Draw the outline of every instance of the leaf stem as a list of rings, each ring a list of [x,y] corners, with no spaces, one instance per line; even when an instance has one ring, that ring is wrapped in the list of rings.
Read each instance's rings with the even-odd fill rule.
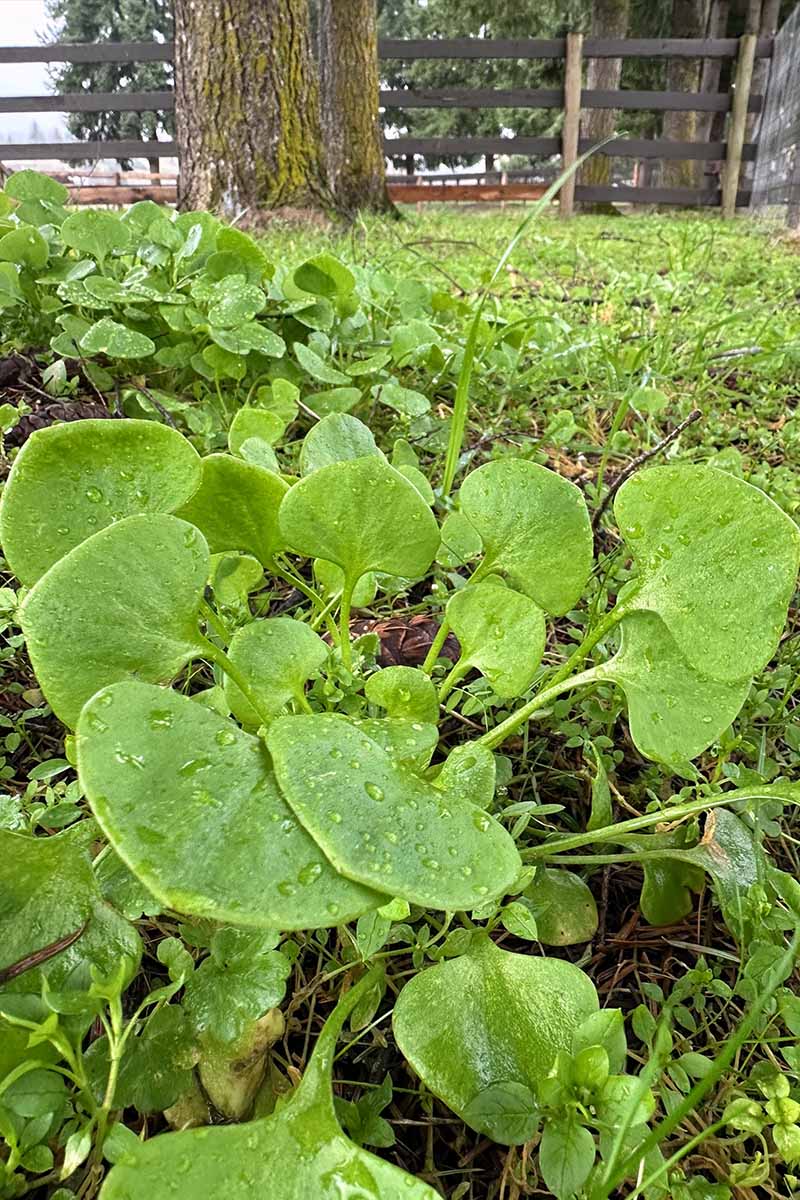
[[[343,665],[348,671],[352,671],[352,650],[350,634],[350,618],[353,592],[355,583],[346,577],[341,598],[339,619],[341,660]]]
[[[231,633],[222,619],[207,601],[203,600],[201,607],[202,611],[207,623],[221,639],[226,646],[229,645],[231,638]]]
[[[421,666],[421,670],[426,674],[430,676],[448,636],[450,632],[450,626],[445,618],[440,626],[432,642],[427,655]]]
[[[442,682],[438,692],[438,700],[440,705],[442,704],[453,688],[468,672],[471,664],[467,661],[459,659]]]
[[[258,715],[264,726],[270,723],[271,715],[262,709],[259,697],[246,677],[222,649],[207,639],[203,639],[206,652],[211,661],[220,667],[230,678],[243,694],[248,702]]]

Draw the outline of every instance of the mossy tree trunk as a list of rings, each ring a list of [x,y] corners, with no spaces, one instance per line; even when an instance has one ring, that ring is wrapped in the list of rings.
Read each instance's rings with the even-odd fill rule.
[[[319,49],[322,121],[326,151],[328,178],[336,208],[349,216],[359,210],[388,211],[394,209],[387,194],[379,108],[379,80],[376,0],[322,0],[319,16]]]
[[[177,137],[181,156],[179,203],[183,209],[209,209],[232,217],[247,209],[325,207],[327,202],[319,114],[318,80],[312,56],[308,0],[175,0],[175,76]]]
[[[630,0],[594,0],[592,11],[591,38],[624,38],[628,31]],[[622,58],[588,59],[586,89],[615,90],[619,89],[622,67]],[[595,144],[614,133],[618,114],[614,109],[590,109],[583,112],[581,118],[581,137]],[[594,185],[609,186],[612,180],[612,156],[599,153],[592,156],[581,169],[578,180],[581,185]],[[609,204],[583,203],[580,209],[585,212],[606,212],[613,207]]]
[[[698,38],[703,36],[705,21],[704,0],[672,0],[671,36],[683,38]],[[666,87],[668,91],[695,92],[700,87],[701,59],[674,58],[668,62]],[[694,111],[670,111],[663,113],[662,136],[670,140],[692,142],[698,141],[698,113]],[[696,160],[678,160],[663,160],[662,181],[665,187],[700,187],[702,164]]]

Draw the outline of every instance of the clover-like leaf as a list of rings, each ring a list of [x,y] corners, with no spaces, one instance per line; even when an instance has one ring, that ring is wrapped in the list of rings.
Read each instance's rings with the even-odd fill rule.
[[[530,686],[543,655],[546,637],[545,619],[541,608],[527,596],[488,579],[455,592],[447,604],[447,619],[460,643],[461,653],[456,674],[462,675],[475,668],[488,680],[496,694],[505,699],[521,695]]]
[[[163,1192],[164,1180],[170,1180],[170,1193],[174,1200],[250,1200],[254,1196],[269,1196],[271,1200],[412,1200],[441,1200],[437,1191],[357,1145],[343,1134],[333,1107],[332,1074],[336,1041],[346,1020],[374,984],[376,976],[371,972],[344,996],[325,1023],[300,1085],[288,1101],[273,1116],[243,1124],[191,1130],[161,1135],[126,1151],[110,1172],[101,1190],[101,1200],[149,1200]]]
[[[385,897],[339,876],[282,798],[262,743],[220,715],[174,692],[136,681],[110,686],[92,698],[81,713],[77,739],[79,776],[97,819],[120,858],[164,905],[180,912],[238,925],[300,929],[340,924],[386,902]]]
[[[7,196],[22,202],[40,200],[48,201],[55,204],[62,205],[69,200],[69,189],[59,182],[51,177],[33,169],[25,169],[14,172],[6,181],[3,190]]]
[[[558,946],[573,945],[589,941],[594,935],[598,926],[598,912],[594,897],[588,886],[580,876],[570,871],[545,868],[540,868],[533,882],[525,893],[536,921],[538,939],[543,945]]]
[[[476,1103],[483,1093],[500,1085],[522,1085],[534,1097],[539,1083],[546,1078],[559,1051],[569,1051],[576,1028],[598,1008],[597,994],[587,975],[567,961],[512,953],[497,948],[486,935],[477,934],[468,953],[426,970],[407,983],[395,1005],[392,1024],[399,1048],[428,1088],[473,1128],[493,1135],[493,1127]]]
[[[309,475],[315,471],[330,464],[371,455],[383,458],[370,429],[359,420],[346,413],[330,413],[314,425],[304,439],[300,457],[300,467],[302,475]]]
[[[433,560],[439,541],[438,526],[428,506],[413,486],[377,456],[368,456],[320,468],[293,486],[282,502],[279,515],[280,530],[287,544],[300,553],[335,563],[344,570],[346,587],[352,588],[363,575],[372,570],[411,579],[424,575]]]
[[[661,618],[653,612],[633,611],[621,620],[621,648],[613,658],[595,669],[596,677],[615,681],[624,691],[627,699],[631,737],[641,753],[650,758],[674,766],[695,758],[716,741],[739,713],[750,689],[751,680],[721,681],[707,677],[687,662]]]
[[[521,864],[513,841],[498,823],[475,805],[442,793],[412,773],[350,723],[334,715],[280,717],[269,727],[268,742],[280,788],[297,816],[338,871],[350,878],[427,907],[450,910],[471,908],[488,897],[499,895],[513,883]]]
[[[77,939],[34,969],[30,969],[0,989],[40,996],[43,976],[59,991],[90,986],[89,966],[93,966],[106,975],[126,957],[128,964],[126,980],[137,970],[142,945],[134,928],[104,902],[88,853],[91,824],[83,823],[57,835],[36,838],[0,829],[0,971],[77,933]]]
[[[80,348],[89,354],[103,353],[113,358],[138,358],[150,356],[155,352],[156,347],[151,338],[108,317],[104,317],[91,326],[80,340]]]
[[[377,671],[366,680],[364,691],[369,702],[385,709],[388,716],[426,723],[437,723],[439,715],[439,707],[435,687],[429,676],[419,669],[406,666],[393,666]]]
[[[355,287],[355,279],[351,271],[338,259],[327,253],[322,253],[306,261],[294,271],[293,282],[304,291],[329,298],[343,298],[350,295]]]
[[[284,543],[278,527],[278,509],[289,487],[279,476],[268,470],[225,454],[214,454],[202,459],[202,483],[189,502],[178,511],[179,515],[199,528],[206,538],[213,553],[235,550],[252,554],[265,566],[269,566]]]
[[[758,488],[728,473],[707,466],[658,466],[633,476],[619,490],[614,505],[619,527],[639,566],[639,588],[625,602],[626,606],[658,613],[690,667],[709,678],[734,683],[756,674],[772,657],[783,629],[800,562],[800,532],[793,521]]]
[[[582,494],[575,485],[548,469],[524,460],[505,459],[486,464],[467,476],[460,490],[461,509],[481,538],[484,550],[484,572],[493,571],[505,575],[513,587],[529,596],[547,612],[557,615],[565,614],[579,600],[590,574],[592,562],[592,534],[587,508]]]
[[[190,660],[203,654],[206,645],[198,630],[198,614],[209,569],[208,548],[202,535],[188,523],[163,513],[128,517],[87,539],[52,566],[27,595],[21,611],[21,623],[38,682],[57,716],[73,728],[85,702],[99,689],[119,680],[136,677],[154,682],[170,679]]]
[[[337,385],[347,385],[350,381],[349,376],[332,366],[315,351],[308,346],[300,342],[294,342],[294,350],[299,364],[311,377],[323,383]]]
[[[71,214],[61,225],[61,237],[65,244],[91,256],[102,263],[108,255],[127,249],[130,243],[130,230],[118,217],[101,209],[87,209]]]
[[[211,556],[210,582],[217,600],[221,606],[245,609],[249,594],[263,584],[264,574],[263,566],[253,556],[236,552],[222,552]]]
[[[255,726],[262,724],[265,715],[276,716],[292,699],[302,703],[305,683],[317,672],[328,657],[329,649],[320,637],[305,623],[286,617],[276,617],[251,623],[238,630],[231,641],[228,651],[229,659],[248,681],[259,700],[259,713],[255,710],[231,678],[226,678],[225,693],[232,712],[242,723]]]
[[[149,512],[171,512],[185,502],[200,484],[200,458],[189,442],[173,429],[153,421],[92,419],[50,426],[32,433],[14,462],[0,503],[0,537],[5,555],[15,576],[28,587],[37,581],[51,565],[92,534],[128,516]]]

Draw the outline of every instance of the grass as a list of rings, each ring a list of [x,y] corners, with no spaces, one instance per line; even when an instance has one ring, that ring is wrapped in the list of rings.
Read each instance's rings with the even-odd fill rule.
[[[714,218],[646,216],[558,219],[548,216],[536,222],[489,293],[472,385],[463,465],[508,452],[544,463],[581,485],[595,510],[620,473],[645,455],[720,465],[760,486],[792,516],[800,509],[800,315],[796,245],[768,229],[741,219],[727,225]],[[620,863],[595,869],[590,881],[600,908],[600,928],[590,944],[559,951],[588,970],[605,1004],[633,1014],[629,1041],[634,1064],[646,1059],[656,1023],[670,994],[673,1062],[685,1055],[715,1057],[720,1042],[738,1025],[754,980],[743,979],[737,948],[705,889],[688,918],[668,928],[649,928],[639,915],[640,867]],[[406,211],[402,223],[361,220],[348,231],[283,227],[264,235],[263,246],[276,261],[297,262],[327,249],[353,265],[381,271],[403,319],[413,319],[423,293],[457,342],[464,337],[472,307],[520,219],[519,209]],[[682,781],[636,755],[616,706],[589,699],[555,701],[547,728],[534,724],[506,752],[504,790],[509,800],[547,805],[531,821],[536,835],[552,827],[582,830],[588,816],[594,771],[592,744],[603,755],[619,820],[679,790]],[[547,1195],[523,1149],[508,1149],[471,1134],[443,1105],[422,1096],[377,1014],[339,1065],[338,1079],[369,1089],[391,1072],[395,1096],[386,1112],[397,1139],[388,1156],[438,1186],[450,1200],[502,1200]],[[795,1196],[799,1194],[790,1162],[759,1131],[713,1129],[736,1087],[761,1098],[758,1085],[776,1065],[796,1085],[800,1068],[792,1027],[773,1021],[749,1037],[710,1094],[683,1116],[661,1146],[666,1158],[698,1139],[663,1194],[682,1200]],[[17,629],[9,617],[3,654],[4,758],[0,822],[13,828],[20,812],[52,829],[81,802],[72,774],[63,768],[58,731],[28,674]],[[779,655],[757,683],[731,735],[698,763],[704,778],[744,783],[795,774],[800,754],[795,709],[800,683],[798,610],[794,609]],[[301,1069],[332,994],[331,981],[355,955],[330,932],[299,937],[284,1039],[275,1057],[280,1070],[291,1079]],[[442,422],[452,402],[452,374],[433,356],[408,367],[408,383],[434,400],[434,416],[390,427],[385,416],[372,415],[387,441],[403,433],[434,475],[443,458]],[[799,825],[792,807],[767,813],[767,843],[779,866],[797,875]],[[458,684],[448,700],[455,722],[479,722],[483,697],[474,684]],[[657,1089],[666,1112],[688,1093],[692,1077],[680,1064],[663,1076]],[[600,531],[601,565],[612,570],[615,543]],[[161,917],[148,931],[152,938],[176,932],[175,922]],[[493,333],[511,325],[518,333],[496,354]],[[399,611],[389,597],[371,614],[384,622]],[[430,612],[429,598],[417,598],[402,614]],[[0,599],[12,609],[10,588]],[[683,433],[662,444],[685,421]]]

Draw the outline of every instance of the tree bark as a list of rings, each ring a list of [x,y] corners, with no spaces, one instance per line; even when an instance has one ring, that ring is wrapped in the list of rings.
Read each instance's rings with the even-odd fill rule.
[[[591,37],[622,38],[627,35],[631,0],[594,0],[592,15]],[[619,88],[622,68],[622,58],[606,59],[588,59],[586,89],[615,90]],[[596,143],[613,134],[618,116],[617,110],[603,109],[590,109],[583,112],[581,118],[581,137]],[[581,185],[597,185],[608,186],[612,180],[612,156],[603,154],[594,154],[581,169],[578,180]],[[581,204],[581,210],[585,212],[606,212],[614,206],[606,204]]]
[[[176,128],[181,157],[179,204],[183,209],[210,209],[232,218],[246,209],[285,207],[318,208],[327,204],[319,116],[318,82],[311,52],[308,0],[175,0],[175,64]]]
[[[685,38],[702,37],[705,25],[703,0],[673,0],[671,28],[671,36]],[[667,89],[671,91],[693,92],[698,90],[701,67],[701,59],[670,59],[667,70]],[[697,160],[664,160],[662,174],[663,185],[667,187],[700,187],[701,165]],[[662,135],[669,140],[693,142],[697,141],[697,123],[698,113],[693,111],[670,111],[663,114]]]
[[[760,37],[771,37],[776,34],[779,23],[781,0],[763,0],[758,28],[750,31],[759,33]],[[756,57],[751,84],[751,95],[765,95],[768,85],[770,60]],[[745,142],[757,142],[761,126],[762,114],[748,113],[745,137]],[[743,181],[752,179],[755,165],[753,161],[743,163]]]
[[[707,37],[712,38],[724,38],[726,34],[731,0],[712,0],[707,28]],[[722,60],[717,58],[703,59],[700,84],[700,92],[705,93],[717,93],[719,89]],[[714,114],[709,112],[697,113],[696,137],[698,142],[706,142],[710,140],[711,131]]]
[[[349,216],[361,209],[376,211],[393,211],[385,184],[385,167],[379,111],[379,79],[376,0],[322,0],[319,21],[319,51],[322,116],[329,180],[335,207]]]

